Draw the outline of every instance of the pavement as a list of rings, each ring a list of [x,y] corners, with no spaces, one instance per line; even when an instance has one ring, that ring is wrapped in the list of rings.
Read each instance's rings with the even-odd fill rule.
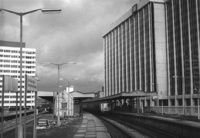
[[[111,138],[110,134],[109,134],[107,129],[104,125],[98,118],[93,115],[89,113],[83,113],[83,119],[80,127],[76,133],[73,138]]]

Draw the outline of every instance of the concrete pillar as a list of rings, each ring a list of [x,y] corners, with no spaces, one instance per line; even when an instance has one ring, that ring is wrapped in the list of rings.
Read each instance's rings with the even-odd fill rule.
[[[168,100],[168,106],[171,106],[171,101],[169,97]]]
[[[144,113],[144,101],[143,99],[142,101],[140,97],[140,103],[141,112]]]
[[[110,100],[108,101],[109,105],[107,106],[109,106],[109,110],[112,111],[113,105],[112,104],[112,100]]]
[[[112,104],[113,106],[112,111],[114,111],[116,107],[116,105],[115,100],[112,100]]]
[[[80,114],[82,117],[82,97],[80,100]]]
[[[122,106],[123,102],[122,99],[119,99],[119,105],[120,103],[119,110],[121,111],[122,110]]]
[[[139,111],[140,109],[140,104],[138,96],[136,99],[137,109],[137,113],[141,112]]]
[[[122,105],[122,99],[119,99],[120,108]]]
[[[150,106],[154,106],[154,101],[152,96],[149,97],[150,102]]]
[[[128,99],[124,98],[124,103],[123,110],[126,111],[127,109],[127,100]]]
[[[131,112],[135,111],[134,110],[134,98],[131,98],[130,100],[131,108]]]
[[[144,101],[144,107],[148,106],[147,105],[147,98],[145,96]]]

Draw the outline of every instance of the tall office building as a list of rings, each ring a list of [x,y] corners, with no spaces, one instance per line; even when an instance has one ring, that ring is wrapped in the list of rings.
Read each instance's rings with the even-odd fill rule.
[[[18,42],[0,41],[0,75],[5,75],[18,79],[18,89],[20,92],[20,43]],[[25,48],[25,44],[23,42],[23,46],[22,51],[23,51],[22,56],[22,77],[23,75],[22,82],[22,91],[26,90],[25,89],[25,74],[27,74],[29,76],[36,76],[36,50],[33,48]],[[10,91],[4,93],[4,107],[7,108],[11,108],[16,106],[16,92],[12,92]],[[35,94],[34,92],[28,91],[27,96],[27,106],[30,107],[34,106],[35,104],[34,98]],[[24,104],[24,92],[22,95],[22,107]],[[0,90],[2,93],[2,81],[0,84]],[[0,97],[0,101],[2,100]],[[19,93],[18,96],[20,96]]]
[[[104,53],[105,67],[104,65],[105,79],[105,95],[106,97],[118,94],[119,93],[126,92],[131,93],[139,90],[146,93],[153,92],[157,92],[159,97],[163,101],[165,106],[181,106],[185,104],[189,106],[197,105],[197,96],[194,90],[195,86],[199,90],[199,80],[200,72],[199,74],[200,44],[199,28],[200,16],[200,0],[137,0],[131,9],[112,24],[103,36]],[[150,106],[159,105],[157,100],[152,100],[152,96],[147,98],[140,98],[144,106]]]
[[[168,0],[165,4],[166,9],[165,13],[166,21],[166,32],[167,36],[166,37],[167,43],[168,77],[168,94],[170,98],[169,104],[177,106],[183,106],[181,105],[192,106],[197,105],[197,97],[196,93],[200,87],[200,69],[199,65],[200,53],[200,29],[199,25],[200,19],[200,0]]]

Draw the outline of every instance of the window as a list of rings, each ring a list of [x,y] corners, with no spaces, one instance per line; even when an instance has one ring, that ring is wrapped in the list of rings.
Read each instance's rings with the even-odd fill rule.
[[[6,62],[10,63],[10,60],[4,60],[4,62]]]
[[[4,55],[4,57],[10,57],[10,55]]]
[[[16,70],[12,70],[11,73],[17,73],[17,71]]]
[[[11,65],[11,68],[17,68],[17,65]]]
[[[5,73],[10,73],[10,70],[4,70]]]
[[[10,67],[10,65],[4,65],[4,67]]]
[[[18,58],[18,56],[12,55],[11,58]]]
[[[17,63],[19,61],[13,60],[12,59],[11,63]]]
[[[4,52],[10,52],[10,50],[4,50]]]
[[[18,53],[18,51],[14,50],[12,51],[10,52],[12,53]]]

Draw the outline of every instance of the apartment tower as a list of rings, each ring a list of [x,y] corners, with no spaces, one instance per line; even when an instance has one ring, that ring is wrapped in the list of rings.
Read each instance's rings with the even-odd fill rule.
[[[0,75],[5,75],[18,79],[18,91],[20,91],[20,43],[18,42],[0,41]],[[25,73],[26,75],[35,77],[36,75],[36,50],[33,48],[27,48],[25,47],[25,43],[23,43],[23,45],[22,52],[23,50],[22,57],[22,91],[26,90],[25,89]],[[4,107],[7,108],[12,108],[16,107],[16,92],[9,91],[4,93]],[[27,94],[27,105],[28,107],[32,107],[35,105],[34,96],[35,98],[35,93],[31,91],[28,91]],[[24,106],[24,92],[22,95],[22,106]],[[0,90],[2,93],[2,81],[0,84]],[[0,100],[1,102],[1,97]]]

